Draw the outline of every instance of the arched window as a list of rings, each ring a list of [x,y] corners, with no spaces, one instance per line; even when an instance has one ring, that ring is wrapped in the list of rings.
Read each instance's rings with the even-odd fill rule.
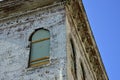
[[[74,80],[77,80],[77,71],[76,58],[76,51],[74,42],[72,38],[70,38],[71,51],[71,71],[74,78]]]
[[[84,66],[80,59],[79,58],[80,66],[81,70],[80,68],[81,72],[81,76],[82,80],[86,80],[86,75],[85,71]]]
[[[83,68],[83,64],[81,64],[82,74],[83,74],[82,77],[83,80],[86,80],[84,67]]]
[[[33,67],[40,66],[46,64],[50,63],[49,62],[49,58],[50,54],[49,55],[50,45],[50,34],[48,30],[43,29],[39,29],[34,32],[33,33],[30,38],[31,45],[30,48],[31,48],[30,51],[29,66],[29,67]]]

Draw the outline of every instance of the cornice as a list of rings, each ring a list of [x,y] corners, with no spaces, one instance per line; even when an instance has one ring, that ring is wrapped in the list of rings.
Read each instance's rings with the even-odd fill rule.
[[[6,8],[15,6],[20,4],[23,3],[24,0],[12,0],[8,1],[8,0],[7,1],[5,0],[1,2],[0,3],[0,9],[5,9]]]
[[[38,8],[34,9],[35,10],[30,10],[23,13],[22,12],[14,14],[15,15],[10,15],[6,17],[0,18],[0,22],[14,18],[18,17],[16,18],[29,14],[34,13],[45,10],[49,10],[51,8],[57,7],[61,5],[64,5],[65,4],[65,0],[64,2],[61,2],[50,5]]]
[[[103,64],[101,58],[100,54],[94,39],[89,23],[87,18],[86,15],[83,5],[81,0],[67,0],[66,9],[68,10],[65,10],[69,12],[68,13],[71,17],[71,19],[73,19],[74,24],[77,30],[78,35],[80,40],[82,43],[83,49],[84,47],[85,54],[84,54],[87,60],[88,64],[89,64],[94,76],[95,80],[108,80],[108,78]]]
[[[24,13],[28,11],[34,10],[35,9],[44,7],[50,5],[55,4],[63,1],[61,0],[3,0],[5,1],[1,1],[0,4],[0,18],[4,18],[15,14]]]

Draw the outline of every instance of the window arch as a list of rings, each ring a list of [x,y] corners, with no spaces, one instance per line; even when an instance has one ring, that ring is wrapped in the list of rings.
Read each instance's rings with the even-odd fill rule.
[[[29,39],[31,43],[30,50],[29,66],[29,67],[33,67],[40,66],[46,64],[50,63],[49,62],[49,58],[50,54],[49,55],[50,45],[50,34],[48,30],[44,29],[39,29],[35,31],[35,33],[34,31],[30,37],[30,39]]]

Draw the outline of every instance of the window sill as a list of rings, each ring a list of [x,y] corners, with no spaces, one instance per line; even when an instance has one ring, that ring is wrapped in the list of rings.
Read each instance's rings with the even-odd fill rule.
[[[37,69],[48,67],[48,66],[52,64],[51,63],[50,60],[48,64],[46,64],[37,66],[29,67],[26,68],[26,71],[31,71]]]

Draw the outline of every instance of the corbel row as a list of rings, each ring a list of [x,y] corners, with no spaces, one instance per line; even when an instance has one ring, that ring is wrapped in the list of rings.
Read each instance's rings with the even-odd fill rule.
[[[86,53],[89,63],[90,61],[90,66],[91,66],[93,71],[95,74],[96,79],[99,80],[105,80],[105,78],[104,74],[102,70],[102,68],[100,64],[100,61],[97,55],[97,50],[96,52],[95,45],[93,43],[91,33],[90,33],[88,28],[87,25],[86,21],[83,14],[85,13],[83,12],[79,3],[78,0],[67,0],[66,3],[67,8],[69,8],[68,11],[70,12],[68,12],[71,16],[76,27],[82,42],[84,46],[85,50],[87,54]]]

